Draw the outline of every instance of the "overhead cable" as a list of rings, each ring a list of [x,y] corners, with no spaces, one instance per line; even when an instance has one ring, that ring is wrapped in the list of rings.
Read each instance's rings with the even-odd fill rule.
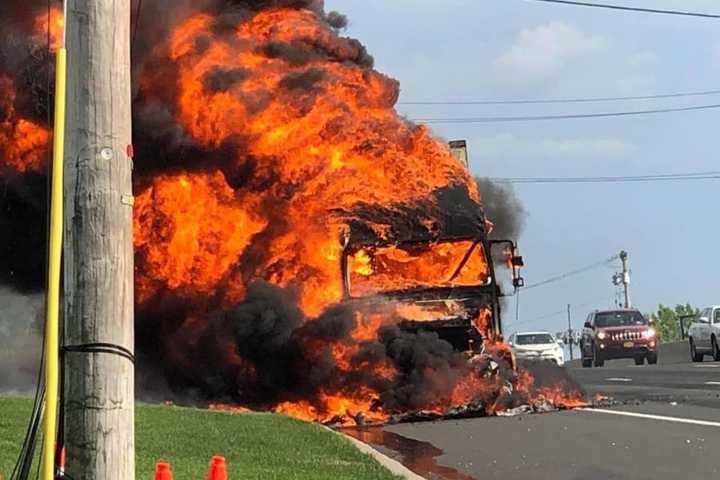
[[[519,184],[567,183],[616,183],[639,182],[674,181],[686,181],[709,180],[720,179],[720,171],[710,171],[708,172],[668,174],[659,175],[623,176],[574,177],[488,177],[489,180],[496,183]]]
[[[698,17],[716,19],[720,18],[720,14],[713,14],[697,12],[660,9],[638,7],[634,7],[618,5],[565,0],[533,0],[539,2],[577,6],[598,8],[646,13],[659,14],[663,14],[694,17]]]
[[[508,327],[513,327],[526,324],[533,323],[548,319],[567,315],[567,308],[563,308],[563,309],[550,313],[528,319],[508,323]],[[596,304],[600,301],[606,299],[605,294],[601,297],[595,297],[594,299],[583,302],[579,304],[572,304],[571,306],[576,309]]]
[[[619,258],[619,255],[615,255],[609,258],[578,269],[567,272],[530,285],[525,286],[523,290],[527,290],[540,287],[546,285],[557,282],[576,275],[589,271],[613,262]]]
[[[467,100],[445,101],[406,101],[398,102],[398,105],[474,105],[515,105],[538,104],[556,104],[579,103],[593,103],[644,100],[678,98],[715,95],[720,94],[720,90],[708,90],[706,91],[684,92],[661,94],[630,96],[602,97],[547,99],[496,100]]]
[[[432,124],[458,124],[491,123],[560,120],[571,119],[585,119],[611,117],[618,117],[644,115],[714,109],[720,108],[720,104],[712,104],[710,105],[701,105],[684,107],[630,111],[577,114],[549,115],[527,116],[499,116],[477,117],[453,118],[428,118],[412,119],[415,123]]]

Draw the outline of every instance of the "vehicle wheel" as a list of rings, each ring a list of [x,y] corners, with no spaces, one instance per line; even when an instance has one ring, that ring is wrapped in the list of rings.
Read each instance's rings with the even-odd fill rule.
[[[647,362],[649,365],[653,365],[657,364],[658,358],[658,354],[656,353],[649,353],[647,357]]]
[[[720,348],[718,347],[718,343],[716,337],[713,335],[711,338],[712,354],[714,362],[715,361],[720,361]]]
[[[705,356],[701,353],[698,353],[693,339],[691,337],[689,340],[690,351],[690,355],[693,362],[702,362],[703,360],[703,356]]]
[[[637,365],[639,366],[644,364],[645,358],[642,356],[637,356],[633,358],[636,366]]]
[[[595,347],[593,347],[593,363],[595,367],[603,367],[605,359],[601,356],[603,355],[597,351]]]
[[[592,366],[593,361],[591,358],[587,359],[583,358],[582,361],[582,367],[585,368],[591,368]]]

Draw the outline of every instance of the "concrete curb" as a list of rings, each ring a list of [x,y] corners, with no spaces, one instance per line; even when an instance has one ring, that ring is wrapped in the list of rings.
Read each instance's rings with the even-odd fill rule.
[[[426,480],[426,479],[413,472],[399,462],[378,451],[371,446],[363,442],[341,432],[325,427],[330,431],[347,439],[359,450],[363,453],[367,454],[374,458],[379,463],[393,474],[407,480]]]

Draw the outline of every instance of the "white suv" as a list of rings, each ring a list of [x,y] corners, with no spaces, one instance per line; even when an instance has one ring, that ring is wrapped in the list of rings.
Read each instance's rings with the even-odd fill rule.
[[[548,360],[553,362],[560,366],[564,365],[564,355],[563,350],[558,341],[548,332],[543,331],[539,332],[518,332],[511,335],[508,342],[512,350],[518,359],[539,361],[542,360]]]
[[[695,362],[702,362],[705,355],[712,355],[714,360],[720,361],[720,349],[719,345],[720,337],[720,306],[712,306],[704,309],[691,325],[688,332],[690,353],[691,359]]]

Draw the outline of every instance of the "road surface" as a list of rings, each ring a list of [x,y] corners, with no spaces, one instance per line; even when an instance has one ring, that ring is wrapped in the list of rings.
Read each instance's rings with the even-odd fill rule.
[[[720,457],[716,454],[720,439],[720,363],[707,362],[698,364],[676,362],[640,367],[621,361],[612,361],[602,368],[585,369],[571,366],[567,371],[590,395],[601,393],[619,400],[618,404],[607,409],[581,410],[503,418],[483,418],[464,420],[396,425],[365,435],[364,439],[402,462],[428,479],[579,480],[666,480],[720,477]]]

